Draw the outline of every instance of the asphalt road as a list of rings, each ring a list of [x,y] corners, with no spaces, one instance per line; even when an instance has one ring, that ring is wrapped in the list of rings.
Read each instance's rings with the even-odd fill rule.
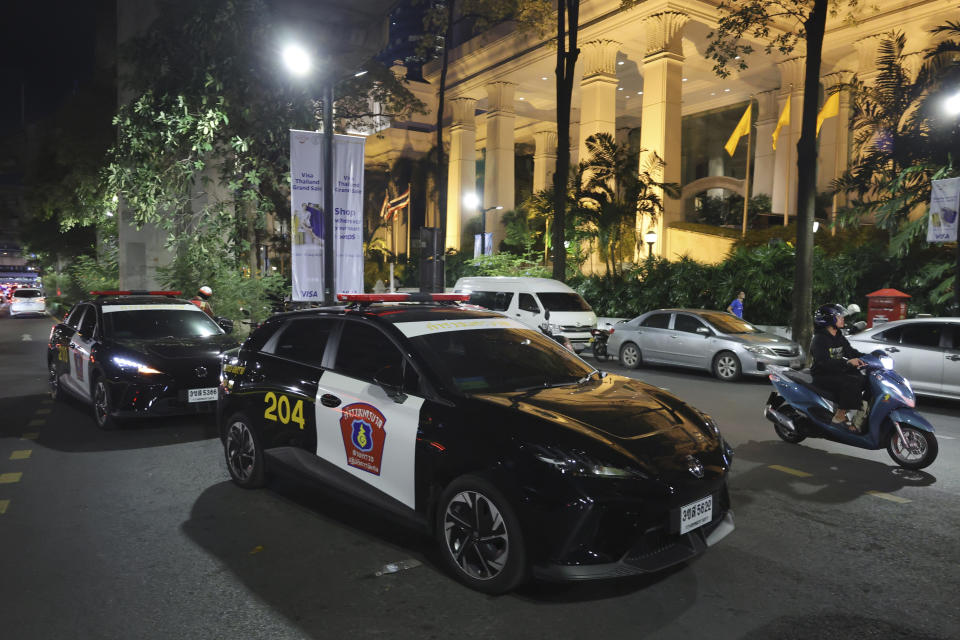
[[[245,491],[230,484],[212,421],[189,418],[146,422],[114,432],[98,432],[88,408],[77,402],[52,403],[45,394],[45,350],[51,319],[11,319],[0,309],[0,633],[3,639],[112,638],[573,638],[911,638],[960,638],[960,542],[960,403],[921,401],[919,408],[938,430],[941,457],[925,472],[901,472],[883,452],[870,452],[813,440],[794,446],[781,442],[760,413],[769,388],[764,380],[722,383],[697,372],[646,368],[630,374],[668,389],[714,416],[736,453],[730,484],[737,530],[693,562],[656,576],[570,585],[531,584],[510,595],[492,598],[463,588],[438,569],[429,540],[328,493],[279,477],[265,490]],[[409,558],[422,565],[377,577],[383,564]]]

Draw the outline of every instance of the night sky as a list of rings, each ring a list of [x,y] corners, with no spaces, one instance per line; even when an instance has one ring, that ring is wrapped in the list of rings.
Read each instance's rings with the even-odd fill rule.
[[[27,125],[52,112],[75,88],[90,82],[93,74],[97,13],[96,8],[104,4],[97,0],[79,0],[71,2],[64,0],[12,0],[5,3],[0,18],[0,48],[0,133],[8,133],[19,128],[23,114]]]

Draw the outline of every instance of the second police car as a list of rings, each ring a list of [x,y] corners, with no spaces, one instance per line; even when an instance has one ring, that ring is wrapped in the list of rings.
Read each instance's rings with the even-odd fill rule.
[[[711,418],[665,391],[632,379],[600,372],[547,337],[497,313],[453,304],[466,296],[433,293],[429,303],[403,304],[410,294],[340,295],[350,306],[276,314],[250,336],[241,348],[224,356],[218,417],[228,470],[234,482],[246,489],[263,486],[267,471],[283,467],[306,473],[364,504],[408,518],[436,537],[447,570],[468,586],[491,594],[509,591],[529,576],[547,580],[579,580],[649,573],[693,558],[734,529],[726,480],[732,453]]]
[[[212,412],[216,404],[221,352],[238,345],[217,322],[189,301],[176,298],[177,291],[154,292],[106,291],[92,293],[96,298],[76,304],[64,320],[52,328],[48,344],[47,360],[51,393],[55,399],[65,392],[91,404],[97,425],[105,430],[115,427],[118,419],[149,416]],[[221,320],[229,328],[230,320]]]

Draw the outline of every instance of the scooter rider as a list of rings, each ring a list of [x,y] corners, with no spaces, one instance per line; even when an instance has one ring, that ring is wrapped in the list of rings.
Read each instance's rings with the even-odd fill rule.
[[[833,391],[836,398],[838,407],[832,421],[836,425],[844,424],[852,431],[857,431],[856,427],[846,421],[846,411],[860,409],[861,398],[866,386],[864,377],[856,369],[865,365],[860,358],[863,354],[852,347],[842,333],[846,309],[837,304],[827,304],[818,308],[814,316],[815,329],[810,348],[813,363],[811,369],[814,384],[819,387]]]

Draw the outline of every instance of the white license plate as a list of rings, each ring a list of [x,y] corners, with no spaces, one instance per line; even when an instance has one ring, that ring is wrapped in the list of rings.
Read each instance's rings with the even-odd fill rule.
[[[216,401],[218,396],[217,387],[208,388],[190,389],[188,391],[188,403],[211,401]]]
[[[680,533],[684,534],[692,530],[710,522],[712,519],[712,495],[681,507],[680,514]]]

